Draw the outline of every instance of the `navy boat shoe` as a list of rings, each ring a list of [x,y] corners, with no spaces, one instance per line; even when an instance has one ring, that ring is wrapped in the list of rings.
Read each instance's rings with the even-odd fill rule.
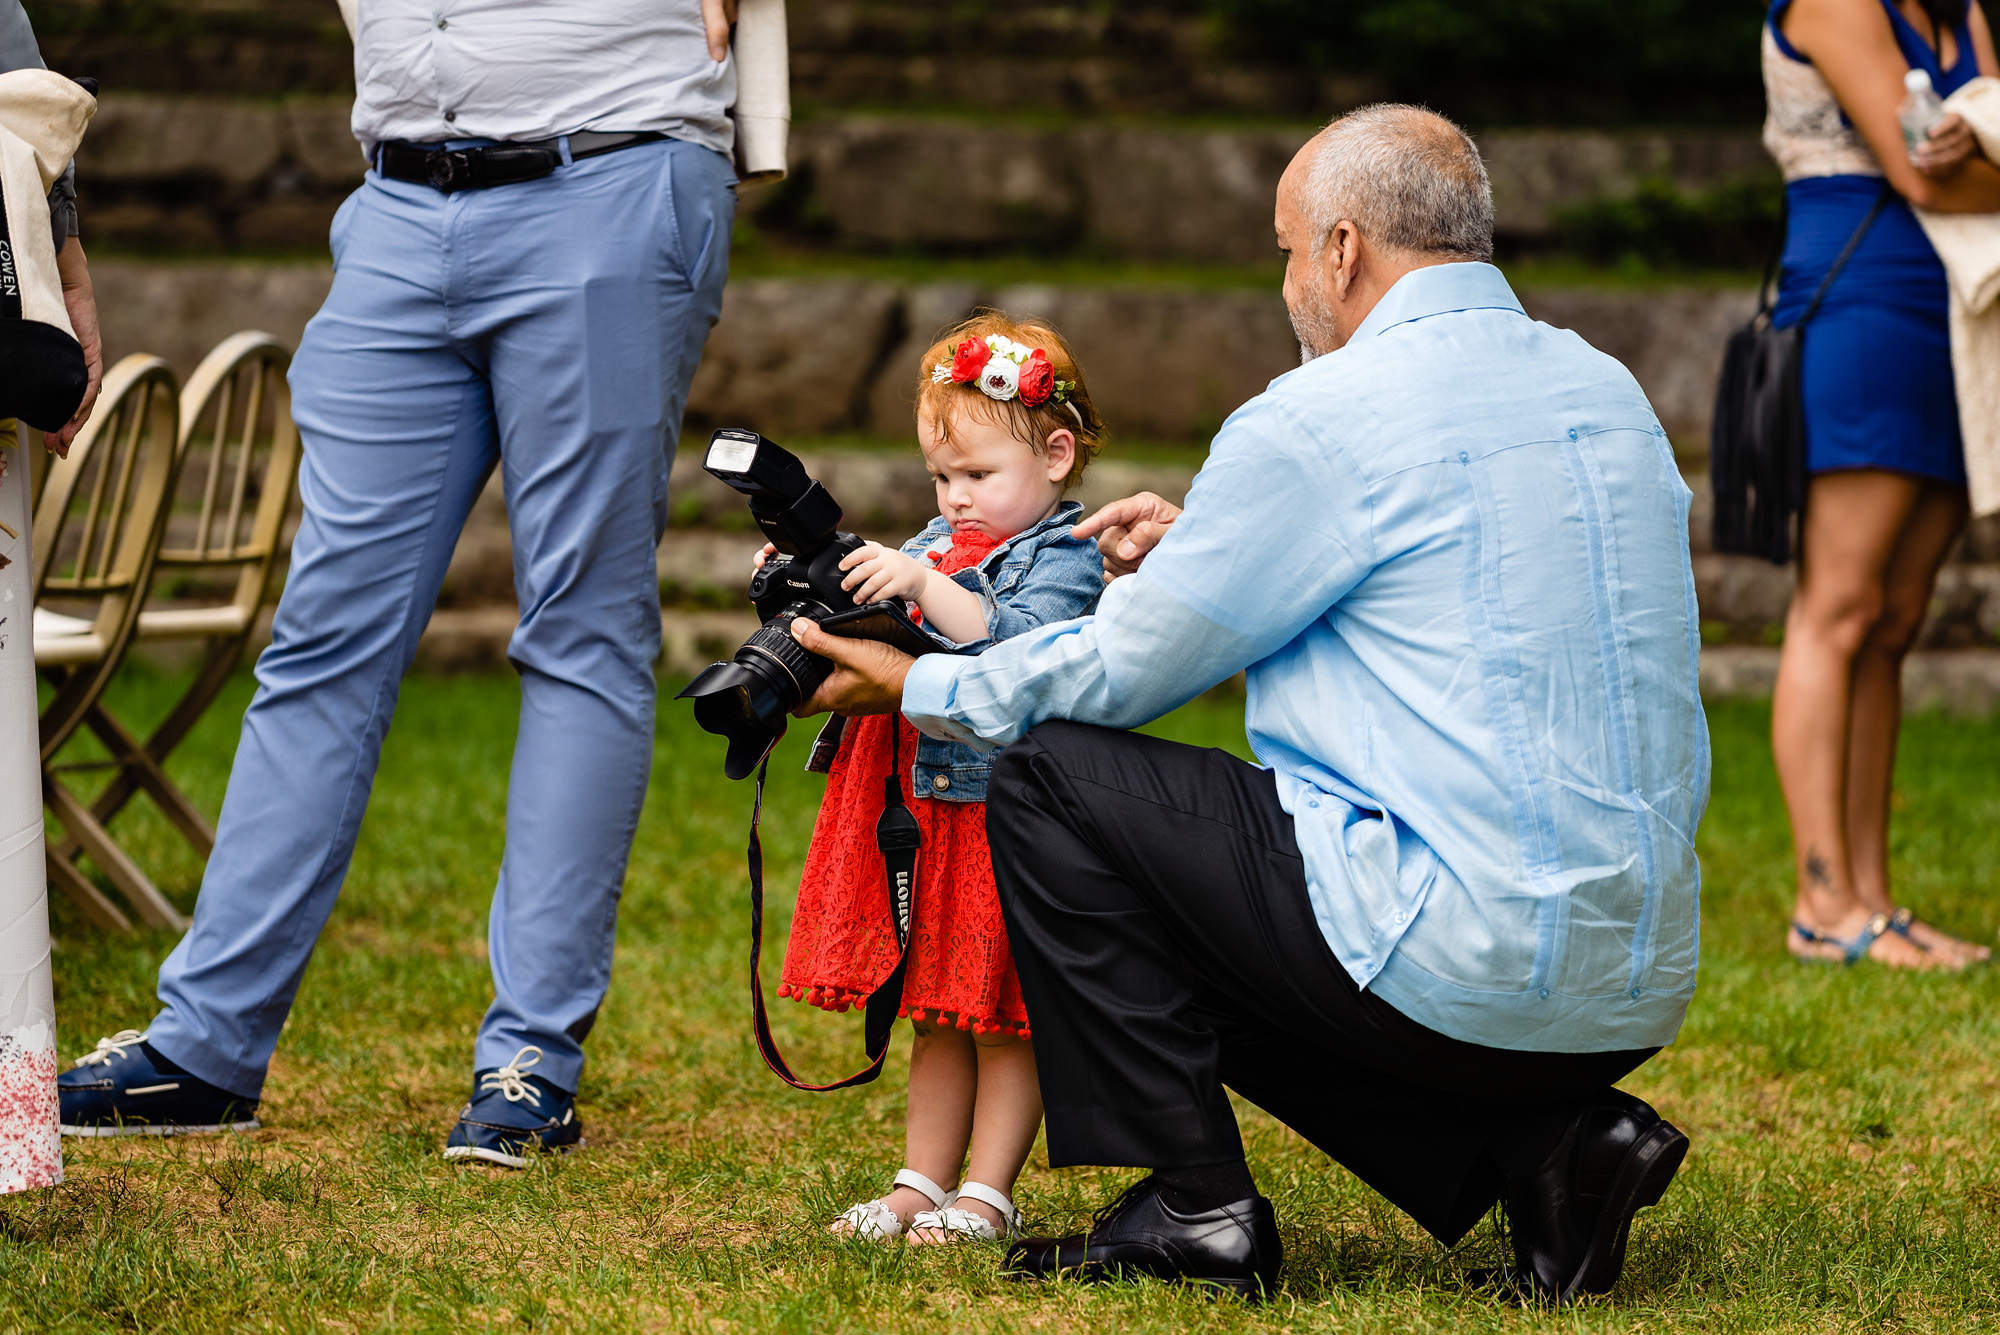
[[[256,1099],[228,1092],[197,1077],[167,1059],[147,1043],[145,1032],[126,1030],[104,1039],[57,1078],[61,1134],[81,1137],[202,1134],[259,1129]]]
[[[564,1153],[582,1144],[581,1124],[576,1115],[574,1094],[526,1071],[541,1060],[542,1050],[532,1045],[521,1048],[506,1066],[476,1073],[474,1093],[448,1138],[443,1157],[449,1160],[476,1160],[518,1169],[527,1167],[528,1156],[536,1151]]]

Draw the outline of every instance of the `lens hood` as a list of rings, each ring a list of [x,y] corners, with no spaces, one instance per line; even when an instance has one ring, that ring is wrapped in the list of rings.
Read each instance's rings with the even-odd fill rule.
[[[762,659],[740,660],[715,663],[698,675],[676,698],[693,700],[696,721],[703,729],[726,738],[725,775],[732,781],[749,777],[785,732],[788,716],[785,698],[796,694],[797,686]]]

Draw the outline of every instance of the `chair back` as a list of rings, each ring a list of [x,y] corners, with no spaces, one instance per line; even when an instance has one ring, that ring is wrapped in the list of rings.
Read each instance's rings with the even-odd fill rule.
[[[53,600],[91,624],[88,633],[67,638],[36,658],[56,680],[57,696],[42,713],[42,756],[46,762],[72,733],[115,670],[132,635],[148,588],[179,459],[179,393],[174,371],[159,357],[137,354],[122,359],[105,377],[103,392],[90,420],[72,443],[67,457],[51,462],[33,518],[34,604]]]
[[[161,574],[205,569],[218,574],[233,571],[236,578],[226,598],[248,625],[253,623],[267,592],[280,549],[284,523],[293,496],[300,453],[299,437],[292,419],[286,374],[291,354],[277,339],[259,331],[237,333],[214,348],[194,371],[180,399],[179,437],[183,460],[176,502],[158,557]],[[175,590],[177,602],[202,599],[199,584]]]

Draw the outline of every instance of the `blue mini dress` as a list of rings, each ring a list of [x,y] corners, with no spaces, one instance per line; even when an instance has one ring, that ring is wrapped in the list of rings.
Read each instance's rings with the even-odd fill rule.
[[[1948,290],[1945,269],[1907,203],[1893,191],[1803,333],[1801,371],[1808,473],[1865,468],[1886,469],[1958,485],[1967,482],[1948,335]],[[1839,254],[1886,186],[1881,177],[1855,174],[1804,177],[1786,185],[1788,219],[1774,322],[1781,328],[1798,322]],[[1942,98],[1979,74],[1969,26],[1970,0],[1956,28],[1958,57],[1949,72],[1940,68],[1938,56],[1889,0],[1882,0],[1910,68],[1925,69]],[[1791,0],[1775,0],[1766,21],[1782,55],[1800,63],[1806,58],[1786,41],[1778,22]]]

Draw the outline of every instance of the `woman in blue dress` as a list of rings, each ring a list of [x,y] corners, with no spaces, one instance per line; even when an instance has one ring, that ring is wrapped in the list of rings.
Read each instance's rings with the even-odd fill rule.
[[[1885,201],[1803,334],[1802,373],[1809,482],[1796,590],[1789,612],[1773,710],[1773,747],[1795,838],[1799,892],[1787,946],[1801,957],[1958,969],[1991,953],[1941,931],[1893,903],[1887,865],[1890,788],[1900,715],[1900,666],[1922,623],[1936,574],[1965,520],[1966,478],[1948,342],[1946,276],[1910,207],[1947,212],[2000,212],[2000,175],[1959,117],[1949,116],[1910,154],[1897,119],[1907,70],[1924,69],[1941,97],[1978,75],[1998,73],[1991,30],[1976,0],[1775,0],[1761,39],[1769,111],[1764,138],[1787,179],[1788,226],[1776,323],[1798,323],[1836,258],[1878,201]]]

